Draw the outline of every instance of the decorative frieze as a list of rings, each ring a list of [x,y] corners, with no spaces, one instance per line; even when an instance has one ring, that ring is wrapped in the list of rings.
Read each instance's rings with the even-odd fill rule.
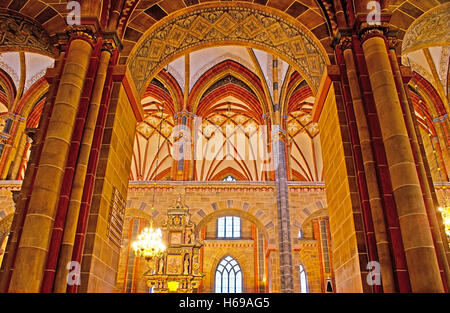
[[[2,50],[31,50],[38,51],[47,55],[55,56],[55,50],[51,39],[48,33],[36,22],[21,16],[14,15],[10,12],[0,12],[0,46]]]

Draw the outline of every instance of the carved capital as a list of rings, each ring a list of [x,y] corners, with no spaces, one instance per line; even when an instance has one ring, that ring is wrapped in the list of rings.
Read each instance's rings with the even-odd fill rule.
[[[38,130],[38,128],[27,128],[26,127],[25,132],[30,139],[33,140],[35,139],[36,134]]]
[[[72,25],[67,27],[66,32],[68,38],[78,37],[79,38],[84,39],[92,43],[97,41],[98,34],[97,33],[97,28],[93,25]]]
[[[341,39],[339,43],[339,45],[342,51],[344,51],[348,49],[352,49],[352,38],[349,36],[343,36],[345,37],[341,37]]]
[[[371,25],[364,23],[366,24],[361,25],[361,27],[359,33],[359,37],[361,41],[361,43],[363,43],[367,40],[374,37],[378,37],[385,38],[384,36],[385,30],[386,32],[386,27],[380,26],[369,26]]]
[[[114,50],[119,49],[120,51],[123,47],[123,46],[116,32],[107,32],[109,33],[104,33],[102,34],[103,40],[102,50],[110,52],[112,54]]]
[[[394,51],[397,47],[399,43],[399,39],[396,37],[389,36],[388,38],[387,36],[387,41],[389,49],[394,49]]]
[[[17,205],[17,201],[19,200],[20,194],[20,190],[13,190],[11,191],[12,195],[12,198],[15,205]]]

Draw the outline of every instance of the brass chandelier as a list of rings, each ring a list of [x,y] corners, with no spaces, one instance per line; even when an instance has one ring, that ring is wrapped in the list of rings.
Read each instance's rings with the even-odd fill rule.
[[[134,252],[137,257],[143,257],[147,262],[155,258],[161,258],[166,250],[166,246],[162,240],[162,232],[160,228],[154,229],[152,220],[150,220],[150,227],[145,228],[142,232],[132,244]],[[162,125],[164,121],[164,116],[165,96],[164,94],[163,98],[161,110],[161,115],[158,134],[158,143],[156,159],[156,169],[158,169],[159,160],[158,153],[160,148]],[[151,210],[153,211],[154,209],[156,186],[156,175],[154,184],[152,202]],[[165,88],[165,84],[163,83],[163,84]]]
[[[152,259],[161,257],[166,249],[166,247],[162,240],[162,233],[160,228],[154,229],[152,225],[144,229],[142,233],[138,235],[137,240],[133,242],[132,246],[134,250],[136,256],[145,258],[147,261]]]

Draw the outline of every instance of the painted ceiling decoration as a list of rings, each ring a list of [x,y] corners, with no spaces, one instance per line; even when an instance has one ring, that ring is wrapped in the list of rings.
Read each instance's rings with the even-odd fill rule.
[[[265,91],[264,86],[273,85],[271,69],[272,56],[264,51],[233,46],[223,46],[195,51],[195,59],[189,54],[174,60],[151,81],[147,88],[142,101],[146,115],[144,122],[139,124],[136,137],[132,169],[130,180],[149,180],[172,179],[175,160],[173,155],[174,139],[171,135],[177,121],[175,103],[184,98],[185,84],[189,80],[187,109],[197,118],[196,122],[200,127],[200,132],[194,134],[197,139],[193,142],[192,157],[192,179],[202,181],[219,181],[231,176],[240,181],[262,181],[273,180],[273,170],[267,145],[259,136],[258,130],[268,122],[264,117],[272,100],[270,92]],[[291,179],[302,181],[322,181],[322,166],[318,126],[312,119],[310,115],[315,98],[312,89],[298,72],[289,70],[289,64],[284,63],[279,74],[280,84],[286,85],[288,102],[285,122],[289,133],[291,157],[290,156]],[[186,69],[186,58],[190,59]],[[174,93],[179,100],[173,100]],[[239,60],[246,60],[243,65]],[[164,105],[164,112],[160,111]]]
[[[330,43],[340,21],[334,14],[336,10],[332,1],[289,0],[283,1],[253,1],[251,5],[242,1],[228,1],[224,3],[202,3],[196,0],[182,1],[165,0],[151,1],[128,0],[123,2],[117,29],[123,41],[120,64],[128,64],[141,97],[146,119],[138,126],[132,169],[130,179],[137,180],[170,179],[175,162],[171,152],[174,141],[172,132],[185,105],[191,115],[201,117],[203,126],[215,129],[218,135],[226,137],[225,126],[232,125],[250,129],[270,122],[273,102],[282,102],[282,118],[289,135],[289,152],[290,180],[322,181],[321,152],[317,124],[312,122],[311,111],[324,67],[333,60]],[[20,12],[25,18],[1,15],[0,32],[5,45],[20,47],[21,53],[9,56],[3,53],[2,73],[6,73],[13,88],[0,83],[0,101],[10,103],[11,90],[20,90],[21,83],[25,94],[38,90],[40,95],[44,93],[41,83],[46,67],[52,66],[52,58],[44,59],[43,55],[53,55],[51,41],[65,25],[66,8],[60,1],[12,0],[7,3],[8,10]],[[417,73],[434,85],[437,76],[443,86],[447,86],[449,46],[448,33],[440,34],[436,33],[437,26],[448,29],[448,19],[444,19],[449,3],[440,6],[440,1],[388,1],[384,2],[392,14],[391,24],[399,30],[405,52]],[[220,180],[230,175],[239,180],[271,180],[271,174],[263,162],[234,158],[222,160],[205,160],[196,160],[192,175],[196,180]],[[282,87],[279,99],[273,99],[273,58],[286,57],[279,60],[278,84]],[[37,121],[38,112],[42,104],[37,96],[31,112],[33,124]],[[429,45],[421,34],[433,31],[434,42]],[[206,151],[212,146],[211,134],[203,134]],[[251,153],[256,153],[257,148],[250,146],[251,136],[246,132],[245,142],[249,143]],[[186,54],[191,60],[189,74],[185,73]],[[14,31],[21,31],[23,37],[15,36],[16,43],[9,38]],[[38,55],[28,50],[27,45],[38,47]],[[101,10],[116,10],[113,6],[104,5]],[[239,150],[238,145],[231,145],[225,149]],[[437,114],[446,108],[443,104],[437,107]],[[102,19],[101,23],[103,27],[111,23]],[[32,29],[27,25],[32,21],[37,27]],[[431,110],[424,115],[434,116],[435,112]],[[441,96],[440,90],[433,96]],[[40,65],[31,68],[31,63]],[[188,89],[187,101],[184,93]]]
[[[412,51],[430,47],[433,46],[445,46],[450,44],[450,32],[448,31],[450,28],[450,19],[448,18],[450,7],[450,3],[447,3],[439,6],[423,15],[413,23],[406,34],[403,40],[402,49],[405,54]]]
[[[54,66],[54,58],[40,54],[28,52],[0,52],[0,68],[4,74],[7,81],[10,81],[14,84],[9,89],[7,93],[9,93],[8,102],[3,104],[9,109],[17,110],[17,106],[13,108],[14,103],[18,103],[15,98],[25,96],[29,90],[34,91],[33,87],[43,78],[46,72],[47,68]],[[10,95],[14,93],[14,97]]]
[[[13,14],[9,11],[0,11],[0,51],[29,51],[36,52],[50,56],[54,56],[56,52],[51,39],[49,35],[45,29],[38,26],[36,22],[26,17]]]
[[[148,30],[149,35],[139,42],[128,63],[137,89],[142,90],[147,81],[161,69],[161,65],[174,60],[184,53],[196,50],[206,43],[219,45],[242,44],[246,46],[253,46],[263,49],[267,49],[288,58],[306,78],[314,90],[318,89],[321,77],[328,58],[323,49],[312,39],[315,35],[309,34],[308,30],[303,27],[292,25],[279,16],[249,8],[245,8],[243,4],[239,7],[225,6],[221,8],[215,4],[209,8],[191,11],[180,16],[175,15],[170,21],[166,19],[163,25]]]
[[[448,13],[450,9],[450,3],[447,2],[430,10],[422,15],[416,20],[411,25],[404,37],[402,45],[402,62],[404,65],[411,66],[413,70],[426,80],[434,85],[435,90],[444,101],[444,105],[448,110],[448,74],[450,58],[450,34],[448,30],[450,27],[450,21],[448,17]],[[442,113],[445,109],[438,113],[442,115]]]

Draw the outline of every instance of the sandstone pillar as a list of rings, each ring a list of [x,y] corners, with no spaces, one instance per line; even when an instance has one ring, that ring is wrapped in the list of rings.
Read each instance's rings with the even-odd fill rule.
[[[384,215],[384,209],[378,184],[370,134],[369,128],[359,85],[358,76],[355,64],[353,51],[348,47],[343,53],[347,70],[347,73],[356,121],[361,146],[361,150],[367,185],[368,194],[375,235],[378,256],[381,268],[382,283],[384,292],[395,292],[395,283],[392,268],[393,268],[389,246],[389,242]]]
[[[0,292],[5,293],[8,291],[10,280],[14,267],[14,261],[22,230],[25,217],[27,210],[27,203],[32,191],[34,180],[42,149],[48,124],[59,83],[61,77],[61,73],[66,53],[63,51],[55,64],[55,69],[50,69],[50,73],[54,70],[55,75],[52,79],[46,102],[44,106],[38,131],[33,138],[33,143],[31,147],[31,153],[22,185],[20,195],[16,205],[13,222],[11,228],[10,234],[0,272]],[[46,73],[49,74],[49,69]],[[48,74],[46,79],[49,79]]]
[[[43,278],[43,272],[48,250],[52,228],[56,212],[56,208],[73,130],[85,77],[89,63],[92,47],[88,42],[82,39],[74,39],[70,44],[67,57],[61,78],[41,155],[39,167],[37,171],[35,180],[25,219],[22,233],[17,252],[14,271],[12,275],[9,290],[11,292],[38,292]]]
[[[406,127],[411,139],[412,152],[417,163],[419,179],[422,187],[423,195],[433,237],[435,241],[438,256],[441,262],[445,275],[447,283],[450,281],[450,276],[449,265],[446,256],[446,252],[444,246],[444,242],[449,246],[444,232],[444,238],[441,233],[436,214],[441,214],[437,210],[434,205],[430,187],[427,176],[424,164],[426,161],[422,156],[418,142],[418,135],[415,128],[413,117],[414,112],[411,112],[405,90],[405,88],[397,59],[396,51],[393,49],[389,49],[389,55],[392,65],[395,81],[396,82],[400,97],[400,101],[405,117]]]
[[[370,81],[373,92],[378,117],[380,122],[381,130],[391,177],[394,198],[398,209],[399,220],[410,277],[412,292],[443,292],[443,287],[426,211],[415,163],[403,115],[387,50],[386,43],[381,31],[374,29],[368,29],[362,35],[363,41],[362,45],[369,74]]]
[[[276,189],[278,212],[278,229],[280,261],[281,291],[285,293],[293,292],[293,281],[292,258],[291,240],[290,231],[290,219],[288,195],[286,156],[286,145],[287,135],[286,131],[281,128],[281,120],[280,107],[278,103],[279,99],[278,82],[278,59],[274,58],[273,63],[273,72],[274,90],[273,94],[274,102],[274,125],[272,125],[272,161],[275,169]]]
[[[67,287],[67,277],[68,271],[66,267],[71,260],[75,238],[78,218],[87,170],[91,148],[94,137],[94,133],[103,92],[109,63],[111,58],[111,51],[103,50],[100,56],[99,67],[97,72],[93,89],[85,126],[72,185],[64,229],[58,261],[53,292],[65,292]]]

